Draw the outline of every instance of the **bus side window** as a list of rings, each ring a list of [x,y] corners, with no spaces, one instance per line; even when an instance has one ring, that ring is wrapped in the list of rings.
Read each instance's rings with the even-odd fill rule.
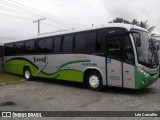
[[[101,32],[99,31],[98,30],[96,42],[96,46],[95,51],[100,51],[101,49]]]
[[[13,49],[14,51],[13,47],[13,43],[8,43],[10,44],[5,44],[4,49],[4,55],[7,56],[13,55]]]
[[[131,42],[131,41],[128,35],[126,37],[125,35],[124,43],[124,47],[122,48],[124,48],[123,52],[124,50],[123,57],[124,62],[128,63],[132,65],[134,65],[134,55],[133,48]]]
[[[75,35],[75,52],[82,52],[86,51],[86,43],[87,45],[86,40],[86,34],[84,33],[79,34]]]
[[[37,42],[38,48],[38,53],[52,53],[52,38],[45,38],[38,40],[38,44]]]
[[[27,54],[35,54],[36,53],[35,40],[30,40],[32,41],[27,41],[25,42],[24,53]]]
[[[24,42],[17,42],[15,43],[14,44],[14,54],[20,55],[18,54],[23,54],[24,50]]]
[[[68,35],[64,37],[62,44],[62,52],[72,52],[73,48],[73,35]]]
[[[56,53],[61,52],[61,40],[62,38],[61,37],[57,37],[52,41],[54,41],[54,45],[53,49],[54,47],[54,52]]]
[[[92,31],[88,32],[80,33],[76,35],[75,36],[75,52],[95,52],[96,50],[96,46],[97,32],[95,31]]]
[[[87,51],[91,51],[94,52],[96,48],[96,42],[97,32],[90,32],[86,34],[87,44]]]

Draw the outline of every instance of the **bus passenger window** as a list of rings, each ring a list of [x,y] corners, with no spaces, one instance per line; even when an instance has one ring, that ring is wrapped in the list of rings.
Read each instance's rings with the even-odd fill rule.
[[[86,37],[87,41],[87,51],[95,51],[96,46],[96,42],[97,32],[90,32],[86,34],[88,35]]]
[[[57,52],[61,52],[61,37],[56,37],[54,40],[54,52],[56,53]]]
[[[86,34],[84,33],[82,34],[77,34],[75,37],[75,51],[78,52],[82,52],[86,51],[86,43],[87,45],[86,40]]]
[[[18,43],[14,43],[14,54],[19,54],[17,55],[22,54],[23,54],[24,50],[24,42],[16,42]]]
[[[13,47],[13,43],[7,43],[9,44],[5,44],[4,47],[4,55],[7,56],[13,55],[13,51],[14,51]]]
[[[25,54],[32,54],[36,53],[35,40],[30,40],[32,41],[27,41],[25,42],[25,46],[24,50]]]
[[[52,38],[43,38],[39,40],[37,44],[38,46],[38,50],[37,48],[38,53],[52,53]]]
[[[73,48],[73,36],[71,35],[67,35],[69,36],[65,36],[63,40],[62,47],[62,52],[72,52]]]

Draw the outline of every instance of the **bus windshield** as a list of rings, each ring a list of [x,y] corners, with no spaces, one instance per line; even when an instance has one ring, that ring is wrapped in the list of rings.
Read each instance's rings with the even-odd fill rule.
[[[142,44],[138,45],[135,45],[137,50],[138,63],[139,62],[141,64],[151,68],[154,68],[158,66],[158,62],[157,53],[153,45],[153,41],[152,41],[149,33],[143,31],[135,30],[134,31],[134,32],[138,32],[139,33],[141,38],[140,39],[140,43]],[[132,34],[135,41],[136,44],[137,35],[139,35],[134,33]]]

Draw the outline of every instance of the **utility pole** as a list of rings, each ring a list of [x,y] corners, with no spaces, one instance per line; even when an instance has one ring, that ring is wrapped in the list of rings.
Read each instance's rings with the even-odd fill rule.
[[[38,34],[40,34],[40,24],[42,20],[46,20],[46,18],[40,18],[37,20],[33,21],[33,23],[36,23],[37,21],[38,25]]]

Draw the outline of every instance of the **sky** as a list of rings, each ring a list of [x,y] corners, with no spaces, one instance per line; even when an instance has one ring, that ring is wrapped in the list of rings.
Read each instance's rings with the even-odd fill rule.
[[[60,30],[64,30],[73,28],[86,27],[93,26],[91,25],[97,26],[102,25],[111,21],[117,17],[123,18],[130,21],[135,18],[139,21],[144,21],[148,20],[149,26],[156,26],[153,32],[160,35],[160,17],[159,13],[160,9],[160,0],[0,0],[0,44],[11,41],[24,38],[29,37],[37,36],[38,32],[38,26],[37,22],[34,23],[32,22],[42,18],[46,20],[41,20],[40,27],[40,34],[57,31]]]

